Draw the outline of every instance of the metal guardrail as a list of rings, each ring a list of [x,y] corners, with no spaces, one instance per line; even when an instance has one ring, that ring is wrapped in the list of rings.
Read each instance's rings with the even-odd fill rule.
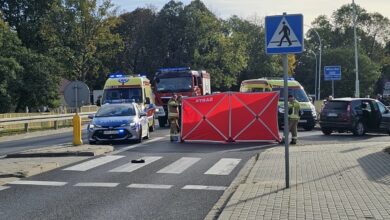
[[[57,130],[58,126],[57,122],[60,121],[65,120],[69,120],[73,118],[74,114],[59,114],[57,115],[44,115],[34,116],[24,117],[6,118],[0,119],[0,130],[3,126],[19,124],[24,124],[24,130],[27,132],[29,128],[29,123],[42,122],[49,122],[53,121],[54,123],[54,128]],[[94,114],[97,112],[86,112],[82,113],[79,113],[79,114],[81,118],[87,118],[89,114]]]

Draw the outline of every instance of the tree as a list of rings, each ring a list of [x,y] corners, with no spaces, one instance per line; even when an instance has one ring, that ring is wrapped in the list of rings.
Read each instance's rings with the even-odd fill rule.
[[[22,50],[20,41],[15,33],[11,32],[7,24],[0,18],[0,104],[0,113],[9,112],[13,103],[12,84],[15,82],[17,73],[22,71],[23,67],[18,63],[17,57],[21,50]]]
[[[323,66],[341,65],[342,76],[340,81],[335,81],[335,93],[337,97],[353,97],[355,89],[355,64],[353,59],[354,49],[350,48],[339,48],[335,49],[329,49],[323,53]],[[367,56],[363,53],[359,53],[359,72],[360,90],[361,96],[372,95],[375,88],[375,82],[380,78],[380,66],[374,62]],[[314,80],[314,67],[306,64],[309,63],[304,61],[311,58],[306,56],[302,59],[297,68],[297,80],[302,81],[306,88],[312,87]],[[331,94],[331,82],[322,80],[321,87],[321,94],[328,95],[326,94]]]
[[[104,70],[103,60],[113,58],[122,47],[122,42],[118,34],[112,34],[112,29],[116,26],[118,21],[111,10],[112,6],[110,0],[103,0],[102,4],[98,5],[97,0],[63,0],[58,3],[52,5],[51,11],[45,18],[43,27],[41,33],[45,41],[45,44],[48,48],[47,53],[56,58],[63,66],[67,73],[65,77],[69,79],[77,79],[83,81],[94,79],[99,75],[99,71]]]
[[[57,0],[0,0],[0,9],[2,12],[2,18],[10,25],[12,29],[16,30],[19,38],[25,46],[34,50],[41,51],[43,42],[40,34],[40,30],[42,26],[42,22],[46,14],[50,12],[51,8],[51,5],[59,1]]]
[[[115,33],[118,33],[122,39],[124,43],[124,50],[118,54],[118,61],[117,66],[118,70],[123,71],[130,74],[133,73],[140,73],[148,69],[152,64],[152,56],[155,44],[152,42],[155,40],[152,35],[155,21],[156,17],[155,13],[150,9],[146,9],[138,8],[132,12],[123,14],[119,16],[120,21],[119,25],[115,29]]]
[[[15,33],[11,31],[4,21],[0,19],[0,100],[2,104],[0,107],[0,112],[10,112],[14,107],[16,111],[24,110],[25,106],[33,107],[39,107],[45,105],[54,106],[55,102],[58,98],[57,94],[59,78],[56,74],[58,71],[57,66],[53,59],[44,56],[36,53],[22,45],[22,43]]]

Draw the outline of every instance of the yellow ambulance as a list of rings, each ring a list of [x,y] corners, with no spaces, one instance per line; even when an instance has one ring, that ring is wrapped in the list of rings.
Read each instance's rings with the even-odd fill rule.
[[[135,76],[119,74],[112,74],[106,81],[104,86],[102,103],[105,104],[109,103],[110,104],[131,102],[135,102],[140,106],[140,110],[146,112],[149,120],[149,130],[154,132],[155,124],[154,116],[155,110],[155,100],[152,92],[150,80],[143,76]]]
[[[240,88],[240,92],[265,92],[272,91],[272,87],[271,86],[267,81],[266,79],[248,79],[250,80],[246,80],[242,81]]]
[[[281,128],[283,126],[284,110],[283,94],[284,88],[284,80],[281,78],[261,78],[255,79],[244,80],[241,84],[240,88],[240,92],[259,92],[276,91],[280,92],[278,107],[278,123]],[[313,104],[310,100],[301,84],[297,81],[292,78],[288,78],[288,94],[292,94],[299,103],[302,113],[300,120],[298,125],[306,130],[312,130],[315,126],[317,117],[315,108]]]

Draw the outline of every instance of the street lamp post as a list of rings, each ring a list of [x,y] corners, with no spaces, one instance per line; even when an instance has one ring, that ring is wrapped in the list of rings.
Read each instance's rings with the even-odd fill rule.
[[[319,56],[318,73],[318,91],[316,92],[317,96],[316,95],[316,100],[320,100],[321,96],[320,98],[321,84],[321,68],[322,52],[322,43],[321,38],[318,32],[313,28],[309,29],[315,32],[313,33],[317,34],[316,35],[319,41]],[[317,74],[316,75],[317,77]]]
[[[356,26],[356,6],[354,0],[352,0],[353,12],[353,20],[354,38],[355,56],[355,71],[356,75],[355,86],[355,97],[358,98],[360,97],[359,78],[358,69],[358,58],[357,43]]]
[[[310,52],[314,55],[316,64],[315,65],[315,83],[314,88],[315,98],[317,101],[317,74],[318,76],[317,67],[317,63],[318,65],[317,60],[317,56],[315,52],[314,54],[314,52],[310,50],[309,52]]]

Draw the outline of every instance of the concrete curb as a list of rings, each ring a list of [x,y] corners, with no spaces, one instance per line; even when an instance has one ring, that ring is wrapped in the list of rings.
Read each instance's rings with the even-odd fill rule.
[[[103,145],[97,146],[83,145],[79,146],[65,145],[59,145],[29,150],[7,155],[3,158],[0,158],[0,185],[6,184],[15,180],[15,179],[28,177],[46,172],[58,168],[92,157],[109,153],[114,151],[113,146],[107,146]]]
[[[94,153],[96,152],[59,152],[57,153],[19,153],[9,154],[4,157],[7,158],[22,158],[39,157],[61,157],[80,156],[94,156],[99,155]]]
[[[34,163],[16,163],[18,162],[11,164],[16,166],[18,165],[21,167],[17,169],[19,171],[9,172],[1,172],[0,170],[0,178],[10,178],[14,177],[19,178],[23,178],[31,176],[45,172],[59,167],[59,164],[54,162]]]

